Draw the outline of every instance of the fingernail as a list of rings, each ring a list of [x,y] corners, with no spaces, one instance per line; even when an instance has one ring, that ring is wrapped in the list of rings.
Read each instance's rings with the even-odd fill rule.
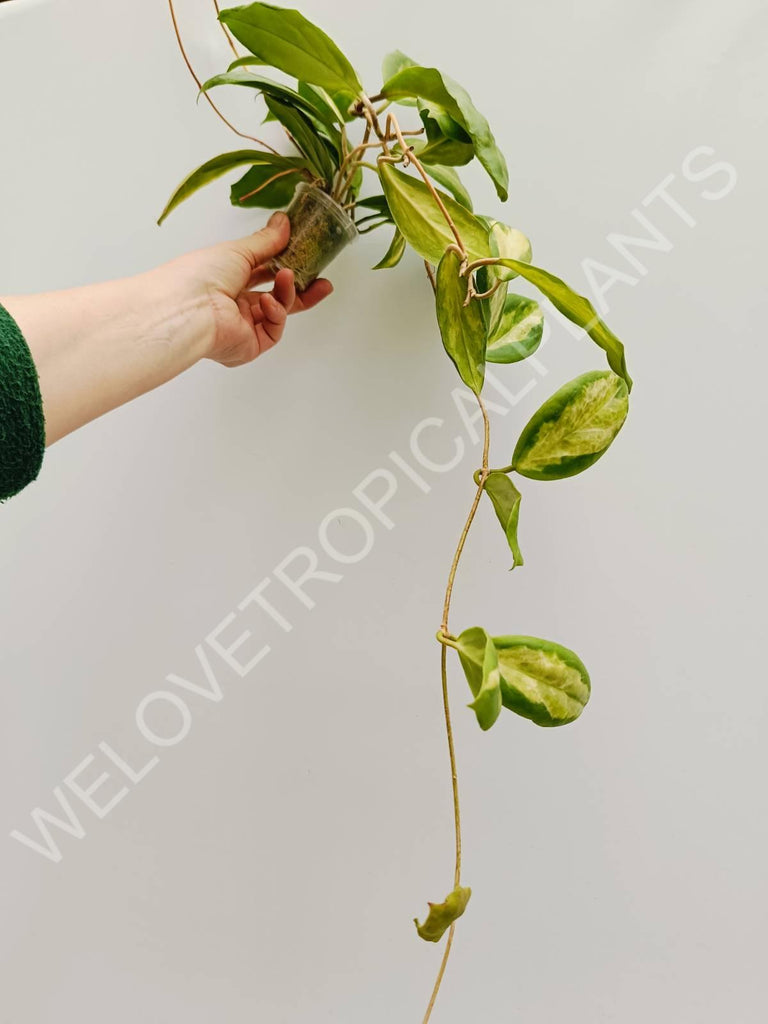
[[[283,221],[283,220],[287,220],[287,216],[284,212],[280,211],[275,211],[271,216],[268,221],[268,226],[273,227],[280,227]]]

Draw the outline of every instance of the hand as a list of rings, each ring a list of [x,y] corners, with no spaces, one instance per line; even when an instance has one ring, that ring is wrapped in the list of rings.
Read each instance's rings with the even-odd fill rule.
[[[249,362],[272,347],[281,339],[288,314],[309,310],[334,290],[327,279],[317,279],[302,293],[296,293],[292,270],[281,270],[275,275],[265,267],[266,262],[285,248],[290,236],[290,221],[284,213],[274,213],[264,229],[235,241],[222,243],[187,254],[165,265],[161,270],[172,273],[176,292],[181,287],[184,292],[183,305],[202,306],[211,314],[206,320],[206,356],[226,366],[238,366]],[[254,286],[274,281],[272,292],[255,290]]]

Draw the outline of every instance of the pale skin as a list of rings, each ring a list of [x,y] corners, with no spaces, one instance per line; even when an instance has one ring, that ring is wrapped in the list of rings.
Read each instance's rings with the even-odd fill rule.
[[[288,315],[312,308],[333,291],[329,280],[316,279],[303,294],[295,291],[292,270],[280,270],[275,276],[263,265],[285,248],[291,233],[287,215],[277,212],[262,230],[240,239],[197,250],[134,277],[50,293],[0,297],[0,302],[16,320],[31,350],[40,381],[48,445],[112,409],[167,382],[205,357],[227,366],[245,365],[274,346],[282,338]],[[257,291],[257,285],[273,282],[270,291]]]

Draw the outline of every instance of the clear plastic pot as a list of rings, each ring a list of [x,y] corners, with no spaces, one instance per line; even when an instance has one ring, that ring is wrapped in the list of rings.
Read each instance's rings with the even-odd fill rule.
[[[286,211],[291,223],[291,237],[285,250],[271,260],[269,267],[275,271],[285,267],[294,271],[296,290],[303,291],[340,252],[343,248],[357,237],[357,230],[350,216],[334,199],[317,187],[303,182],[297,185],[293,198]]]

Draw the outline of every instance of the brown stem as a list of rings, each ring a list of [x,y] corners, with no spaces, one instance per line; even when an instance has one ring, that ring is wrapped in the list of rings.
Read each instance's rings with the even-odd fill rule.
[[[478,488],[458,543],[451,566],[446,590],[440,632],[444,635],[449,635],[448,622],[452,593],[456,575],[467,537],[481,499],[485,481],[489,472],[490,426],[486,408],[479,394],[477,400],[483,417],[484,433],[482,465],[478,478]],[[454,888],[460,885],[462,851],[459,794],[454,741],[451,719],[447,677],[447,646],[441,642],[441,678],[443,706],[452,782],[455,835],[455,859]],[[454,926],[452,923],[448,936],[446,947],[423,1022],[427,1024],[436,1000],[446,968],[454,934]]]
[[[430,999],[422,1024],[428,1024],[438,995],[449,957],[453,941],[455,929],[455,921],[450,926],[443,956]]]
[[[502,279],[498,279],[492,287],[484,292],[479,293],[472,291],[469,296],[477,299],[484,299],[492,296],[503,283]]]
[[[173,0],[168,0],[169,7],[177,42],[184,61],[192,77],[201,91],[203,85],[195,72],[188,57],[182,41],[174,8]],[[237,135],[255,142],[278,156],[278,151],[262,140],[238,130],[223,114],[215,104],[207,92],[204,96],[218,117]]]
[[[352,181],[356,172],[356,166],[342,183],[341,178],[342,171],[347,161],[352,154],[350,153],[342,162],[337,175],[337,181],[339,188],[335,189],[333,195],[339,202],[343,202],[348,199]],[[358,150],[362,153],[364,150],[360,147],[367,146],[370,136],[370,124],[367,124],[362,141],[359,146],[352,151]]]
[[[229,32],[223,22],[219,21],[222,29],[231,49],[236,58],[239,58],[239,54],[232,38]],[[217,20],[219,19],[220,11],[218,0],[212,0],[217,14]]]
[[[471,273],[483,266],[495,265],[500,263],[501,259],[500,257],[488,257],[486,258],[480,258],[468,263],[463,270],[463,273]]]

